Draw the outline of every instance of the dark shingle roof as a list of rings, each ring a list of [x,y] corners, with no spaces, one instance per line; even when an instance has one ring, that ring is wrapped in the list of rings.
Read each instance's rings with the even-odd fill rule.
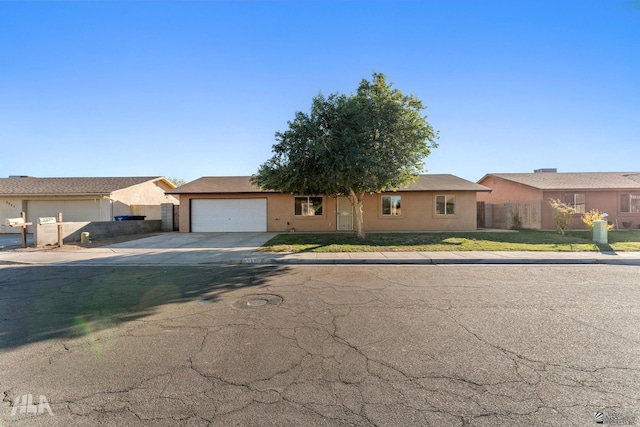
[[[548,173],[499,173],[489,174],[482,178],[479,182],[481,182],[488,177],[495,177],[543,190],[600,190],[623,189],[640,189],[640,172],[584,172],[564,173],[550,172]]]
[[[150,181],[161,179],[163,177],[100,177],[82,178],[78,177],[68,178],[48,178],[20,177],[18,178],[0,178],[0,195],[22,196],[31,195],[75,195],[98,194],[109,194],[119,190]]]
[[[194,194],[217,193],[254,193],[273,192],[271,191],[264,191],[250,183],[251,176],[236,176],[232,177],[203,177],[188,183],[176,189],[167,192],[167,194]],[[419,176],[418,180],[407,187],[398,189],[398,191],[490,191],[490,189],[482,185],[471,182],[450,174],[432,175],[425,174]]]
[[[265,192],[250,183],[251,176],[237,176],[215,177],[202,177],[191,182],[185,184],[173,190],[167,192],[167,194],[191,194],[214,193],[258,193]]]

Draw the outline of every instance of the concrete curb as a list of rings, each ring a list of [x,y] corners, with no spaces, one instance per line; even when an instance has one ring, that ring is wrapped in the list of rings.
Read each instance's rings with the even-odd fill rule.
[[[439,259],[429,258],[417,259],[403,259],[399,258],[393,259],[378,258],[340,259],[323,259],[266,257],[264,258],[245,258],[238,263],[245,265],[256,264],[281,264],[304,265],[484,265],[513,265],[517,264],[522,265],[587,265],[591,264],[614,265],[636,265],[640,266],[640,258],[636,259],[631,258],[619,259],[577,258],[501,258],[497,259],[487,258]]]

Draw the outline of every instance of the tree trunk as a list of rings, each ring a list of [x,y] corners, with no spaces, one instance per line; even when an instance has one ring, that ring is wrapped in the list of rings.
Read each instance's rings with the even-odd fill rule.
[[[365,239],[365,234],[363,228],[363,205],[364,193],[362,192],[358,194],[351,188],[349,198],[351,202],[355,212],[355,226],[356,236],[361,239]]]

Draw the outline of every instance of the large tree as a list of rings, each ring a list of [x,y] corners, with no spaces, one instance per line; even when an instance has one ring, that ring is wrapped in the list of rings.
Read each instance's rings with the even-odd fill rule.
[[[348,95],[337,93],[325,97],[321,94],[313,98],[310,114],[297,112],[293,121],[288,122],[289,129],[275,134],[277,143],[273,147],[274,156],[262,165],[251,181],[263,189],[303,195],[342,195],[348,197],[354,207],[356,235],[364,239],[363,222],[363,202],[365,194],[396,190],[416,180],[423,168],[423,160],[436,146],[437,134],[422,113],[425,108],[420,100],[391,87],[383,74],[374,73],[371,81],[362,80],[355,94]]]

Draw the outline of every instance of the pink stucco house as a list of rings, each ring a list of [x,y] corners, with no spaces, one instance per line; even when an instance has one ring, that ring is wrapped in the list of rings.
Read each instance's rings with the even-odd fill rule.
[[[640,172],[597,172],[559,173],[554,169],[542,169],[532,173],[493,173],[485,175],[478,183],[491,189],[491,192],[478,193],[478,200],[488,205],[513,204],[524,204],[530,206],[532,211],[539,209],[540,214],[532,228],[555,229],[549,200],[558,199],[574,207],[576,211],[573,227],[577,229],[586,227],[580,219],[583,213],[595,209],[608,214],[608,221],[619,229],[628,228],[638,228],[640,224]]]

